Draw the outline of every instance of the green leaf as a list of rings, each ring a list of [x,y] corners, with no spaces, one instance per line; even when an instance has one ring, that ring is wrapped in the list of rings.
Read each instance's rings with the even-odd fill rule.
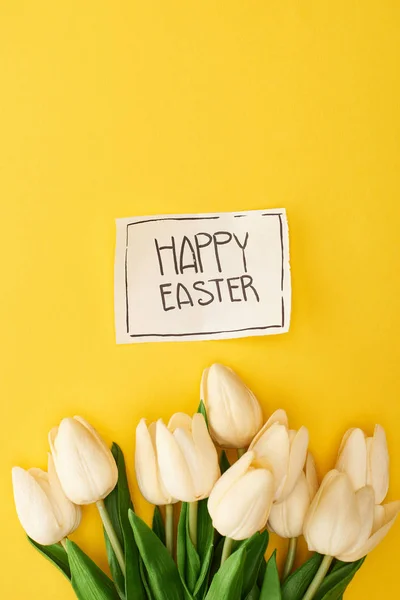
[[[129,518],[139,552],[143,562],[147,580],[150,591],[154,600],[185,600],[189,597],[181,581],[179,573],[173,560],[165,546],[153,531],[131,510],[129,510]]]
[[[222,474],[227,471],[230,467],[231,466],[226,453],[225,450],[222,450],[220,457],[220,461],[219,461],[221,473]]]
[[[312,581],[324,557],[316,552],[311,558],[302,565],[287,578],[282,587],[281,594],[282,592],[282,600],[301,600]]]
[[[152,528],[155,533],[163,543],[165,545],[166,541],[165,532],[165,527],[163,518],[159,507],[155,506],[152,523]]]
[[[207,426],[208,428],[208,419],[205,405],[203,401],[204,400],[201,400],[197,410],[197,412],[203,415]]]
[[[178,570],[183,581],[184,581],[186,576],[185,572],[186,566],[186,522],[187,518],[188,504],[182,501],[180,515],[178,523],[177,532],[177,553],[176,557]]]
[[[265,572],[264,579],[261,591],[260,600],[281,600],[281,588],[278,570],[276,560],[276,549],[268,561]]]
[[[266,530],[262,533],[257,532],[240,546],[240,550],[235,550],[237,552],[244,548],[246,550],[246,554],[243,583],[243,590],[242,595],[244,598],[250,593],[257,581],[258,574],[268,545],[269,537],[268,531]]]
[[[197,549],[200,559],[201,567],[194,591],[194,595],[201,599],[204,597],[205,588],[208,582],[212,559],[214,552],[214,539],[215,531],[212,524],[212,520],[207,507],[208,500],[205,499],[198,502],[197,538]]]
[[[260,590],[257,584],[252,588],[252,589],[250,593],[246,596],[245,600],[259,600],[260,598]]]
[[[240,600],[242,596],[244,571],[246,560],[246,549],[242,547],[228,558],[220,568],[213,579],[209,590],[206,596],[205,600]]]
[[[124,577],[120,568],[114,552],[109,541],[105,532],[106,546],[110,569],[120,597],[126,597],[126,600],[146,600],[144,585],[142,581],[140,572],[139,555],[134,536],[128,518],[128,511],[133,509],[127,477],[124,457],[121,448],[114,442],[111,450],[118,468],[118,480],[117,485],[105,500],[105,504],[114,528],[124,551],[126,564],[126,576]]]
[[[153,600],[153,599],[147,578],[147,577],[143,561],[140,557],[140,562],[139,564],[141,577],[146,594],[147,600]]]
[[[44,546],[36,542],[27,535],[28,540],[39,552],[43,556],[55,565],[70,581],[71,575],[67,553],[61,545],[57,544],[46,546]]]
[[[344,563],[338,560],[331,572],[326,576],[317,592],[315,596],[315,600],[340,600],[344,592],[356,573],[362,565],[365,559],[365,557],[357,561],[350,563]]]
[[[68,556],[71,573],[71,580],[72,586],[79,600],[118,600],[118,595],[113,583],[101,569],[73,542],[67,539],[66,542]]]

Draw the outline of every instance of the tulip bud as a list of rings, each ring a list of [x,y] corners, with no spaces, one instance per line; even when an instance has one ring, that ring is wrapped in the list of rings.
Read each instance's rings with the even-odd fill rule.
[[[306,460],[309,436],[306,428],[302,427],[297,431],[289,429],[287,416],[284,410],[279,409],[274,413],[255,437],[251,443],[249,449],[254,451],[259,460],[268,462],[271,466],[275,482],[274,502],[280,502],[287,498],[294,488],[302,472]]]
[[[185,413],[177,413],[172,416],[167,428],[161,419],[156,424],[156,449],[161,481],[168,494],[173,498],[187,502],[193,502],[208,497],[220,474],[217,452],[209,434],[203,414],[197,413],[191,418]]]
[[[240,540],[248,538],[265,526],[270,512],[274,491],[274,479],[270,470],[257,461],[254,452],[248,451],[222,475],[215,485],[208,500],[208,509],[215,529],[222,535],[233,539]]]
[[[51,430],[49,434],[49,441],[57,473],[66,496],[73,502],[80,505],[95,503],[105,498],[115,488],[118,478],[118,470],[111,451],[95,429],[83,418],[77,416],[63,419],[58,427]]]
[[[302,533],[304,521],[311,502],[317,491],[318,487],[318,483],[314,459],[310,453],[307,457],[305,469],[301,474],[292,492],[281,502],[273,504],[271,510],[269,517],[268,524],[269,529],[284,538],[298,538]]]
[[[219,446],[229,448],[244,448],[248,446],[252,439],[262,426],[262,410],[255,396],[231,369],[219,364],[214,364],[203,372],[201,384],[201,398],[205,405],[211,435]]]
[[[81,510],[65,496],[56,473],[51,455],[48,456],[48,472],[33,467],[27,471],[19,467],[13,467],[12,474],[14,497],[18,517],[22,526],[28,535],[36,542],[43,545],[51,545],[60,542],[78,527],[81,517]]]
[[[161,480],[157,454],[156,441],[156,423],[151,423],[147,428],[146,419],[141,419],[136,430],[136,443],[135,466],[137,481],[142,495],[151,503],[157,505],[163,505],[170,504],[177,502],[166,490]]]
[[[351,479],[354,489],[357,490],[367,485],[371,485],[375,493],[375,504],[381,504],[387,495],[389,484],[389,456],[385,432],[381,425],[376,425],[373,437],[367,437],[365,433],[359,428],[354,428],[347,431],[343,437],[341,445],[339,450],[336,468],[340,471],[346,472]]]
[[[350,480],[347,475],[336,470],[332,470],[325,477],[308,511],[304,524],[303,533],[308,545],[309,550],[332,556],[338,556],[356,543],[360,535],[362,526],[358,502]],[[360,500],[363,505],[369,501],[368,494],[362,494]]]

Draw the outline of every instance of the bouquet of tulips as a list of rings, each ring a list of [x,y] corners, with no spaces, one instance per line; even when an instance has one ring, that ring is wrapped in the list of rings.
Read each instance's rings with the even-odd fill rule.
[[[351,429],[344,435],[335,468],[327,473],[319,486],[313,457],[308,450],[309,435],[306,428],[290,429],[285,411],[279,409],[263,424],[262,410],[256,398],[232,370],[217,364],[205,370],[202,378],[200,407],[192,417],[182,413],[174,414],[167,425],[161,420],[149,425],[142,419],[137,428],[135,465],[138,484],[143,496],[156,507],[151,528],[135,513],[129,491],[123,454],[115,442],[110,450],[95,429],[80,417],[66,418],[49,435],[50,449],[47,472],[34,468],[27,471],[19,467],[13,469],[14,496],[19,519],[32,544],[70,579],[77,598],[84,600],[339,600],[367,555],[386,535],[400,510],[400,501],[383,505],[387,492],[389,460],[385,432],[378,424],[371,438],[360,429]],[[96,503],[102,520],[111,579],[68,536],[80,525],[82,505]],[[269,538],[268,529],[288,540],[288,550],[282,574],[277,571],[276,551],[265,558]],[[302,566],[293,570],[297,541],[302,534],[312,555]],[[180,507],[176,534],[173,515],[178,516],[178,502]]]

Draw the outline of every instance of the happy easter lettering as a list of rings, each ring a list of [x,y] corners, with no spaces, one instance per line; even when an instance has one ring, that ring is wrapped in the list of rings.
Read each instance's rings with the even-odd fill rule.
[[[253,281],[253,277],[247,273],[246,249],[249,239],[249,232],[245,233],[244,239],[240,240],[236,234],[228,231],[218,231],[212,234],[205,232],[200,232],[191,237],[186,235],[178,242],[174,236],[170,237],[168,243],[163,243],[155,237],[154,242],[158,260],[160,275],[164,278],[172,268],[174,275],[183,275],[188,269],[197,274],[204,274],[204,254],[207,252],[212,254],[218,273],[223,273],[223,255],[222,248],[231,251],[230,244],[234,244],[240,249],[241,259],[240,266],[242,273],[234,277],[221,277],[206,279],[199,279],[193,282],[190,288],[179,280],[175,285],[171,282],[166,282],[159,285],[161,299],[163,310],[167,312],[176,308],[180,310],[187,305],[193,307],[196,303],[201,306],[207,306],[215,302],[247,302],[250,294],[258,303],[260,300],[259,295]]]

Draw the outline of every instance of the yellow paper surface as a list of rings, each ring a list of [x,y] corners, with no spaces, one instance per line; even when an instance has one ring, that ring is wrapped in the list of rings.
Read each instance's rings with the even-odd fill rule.
[[[47,431],[65,415],[82,414],[101,430],[108,441],[117,439],[127,455],[131,480],[135,426],[140,416],[167,417],[175,410],[194,411],[198,401],[198,385],[202,369],[215,360],[236,368],[261,399],[266,415],[281,405],[288,410],[294,428],[304,423],[309,427],[312,447],[321,473],[331,467],[343,431],[356,424],[371,430],[375,421],[385,425],[392,454],[390,499],[400,498],[399,373],[399,133],[399,48],[400,4],[393,0],[323,2],[319,0],[141,1],[136,0],[71,2],[3,0],[0,4],[0,44],[1,360],[0,511],[2,538],[0,596],[14,599],[68,600],[74,597],[67,581],[28,546],[14,512],[10,480],[11,465],[46,466]],[[114,218],[132,215],[243,210],[286,206],[290,226],[293,305],[291,332],[285,335],[224,341],[116,346],[113,311]],[[345,596],[351,600],[394,598],[398,596],[397,551],[400,541],[400,523],[371,555]],[[75,538],[99,563],[105,565],[101,532],[95,511],[89,508]],[[139,509],[150,515],[134,486],[134,498]]]

